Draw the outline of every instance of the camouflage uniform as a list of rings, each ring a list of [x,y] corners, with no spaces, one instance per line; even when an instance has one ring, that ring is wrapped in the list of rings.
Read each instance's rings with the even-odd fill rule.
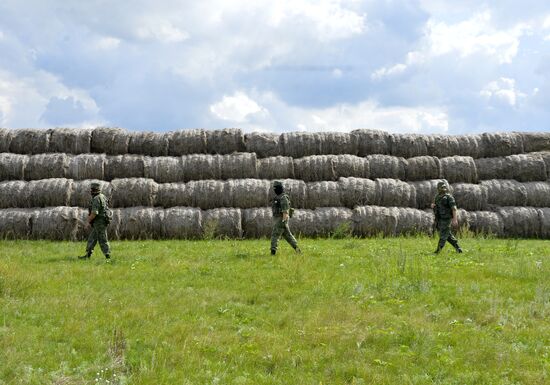
[[[453,234],[451,228],[451,223],[453,216],[453,210],[456,210],[457,206],[454,197],[448,192],[446,184],[443,182],[438,182],[438,189],[439,192],[434,201],[434,211],[437,228],[439,235],[439,239],[438,246],[435,253],[438,253],[444,246],[447,241],[455,248],[457,252],[461,253],[463,251],[458,244],[458,240]]]
[[[272,221],[271,248],[271,254],[276,254],[279,240],[282,235],[287,242],[298,252],[300,252],[296,239],[291,232],[288,223],[288,219],[283,221],[283,212],[289,213],[290,209],[290,199],[283,191],[282,182],[276,181],[273,186],[277,195],[273,198],[272,205],[272,212],[273,216]]]
[[[94,214],[96,215],[91,225],[92,229],[87,241],[86,251],[86,255],[80,258],[89,258],[92,254],[96,244],[99,243],[101,249],[106,258],[110,259],[110,247],[107,236],[107,228],[108,224],[107,209],[108,209],[107,198],[100,191],[98,183],[92,183],[92,197],[89,204],[88,209],[89,214]]]

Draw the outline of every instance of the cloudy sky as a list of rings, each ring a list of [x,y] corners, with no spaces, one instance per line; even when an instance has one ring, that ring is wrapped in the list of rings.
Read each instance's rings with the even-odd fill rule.
[[[132,130],[167,131],[178,129],[239,127],[249,131],[336,131],[360,128],[374,128],[397,132],[451,133],[523,130],[550,131],[550,3],[546,0],[454,0],[288,0],[178,0],[88,1],[47,0],[4,0],[0,1],[0,127],[82,127],[102,125],[123,127]]]

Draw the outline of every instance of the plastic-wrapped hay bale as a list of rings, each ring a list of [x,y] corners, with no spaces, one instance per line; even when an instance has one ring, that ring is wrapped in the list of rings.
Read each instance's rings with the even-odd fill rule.
[[[146,158],[142,155],[120,155],[116,156],[108,156],[104,166],[104,176],[106,180],[112,180],[118,178],[143,178],[145,174],[145,168]]]
[[[363,206],[359,206],[354,209],[353,212],[354,234],[358,236],[376,236],[381,234],[387,236],[395,236],[397,229],[397,225],[399,214],[399,208],[395,207]]]
[[[378,206],[416,207],[416,191],[414,187],[407,183],[399,180],[383,178],[375,179],[376,195],[375,201]]]
[[[397,219],[396,230],[397,235],[429,234],[432,232],[433,216],[430,212],[411,208],[398,208],[399,214]]]
[[[109,201],[112,207],[111,197],[112,193],[111,189],[111,185],[109,182],[98,180],[85,180],[81,181],[73,181],[71,186],[70,201],[70,206],[84,208],[88,208],[91,198],[91,183],[99,183],[102,194],[104,194]]]
[[[78,240],[80,229],[83,225],[81,222],[80,209],[71,207],[51,207],[38,210],[34,210],[31,219],[31,239],[63,240],[69,240],[74,241]]]
[[[369,169],[370,171],[368,160],[362,157],[358,157],[354,155],[331,155],[333,162],[332,161],[335,178],[345,177],[349,177],[368,178],[370,174]]]
[[[29,189],[28,182],[20,181],[2,181],[0,184],[0,208],[9,208],[28,207],[28,197]]]
[[[251,239],[256,238],[269,237],[271,236],[272,226],[272,213],[271,208],[265,208],[263,207],[259,208],[241,209],[242,218],[243,237]]]
[[[550,239],[550,208],[546,207],[544,208],[540,208],[538,209],[540,224],[541,222],[541,234],[540,234],[543,239]],[[0,234],[2,234],[1,230],[0,229]]]
[[[31,230],[31,218],[34,211],[35,210],[14,208],[0,210],[0,240],[9,239],[26,239],[30,238]]]
[[[539,154],[521,154],[519,155],[513,155],[504,157],[476,159],[476,164],[478,169],[478,173],[481,180],[494,179],[513,179],[524,182],[529,181],[542,181],[547,179],[546,163],[543,157]]]
[[[290,132],[281,134],[280,138],[280,142],[282,149],[282,154],[285,156],[289,156],[295,158],[300,158],[313,155],[321,155],[322,151],[321,146],[323,134],[322,133],[306,132]]]
[[[540,151],[550,151],[550,132],[525,132],[521,134],[523,140],[524,152],[528,153]]]
[[[384,131],[365,129],[351,131],[351,135],[355,136],[357,143],[357,155],[363,157],[374,154],[381,154],[386,155],[390,154],[390,134]]]
[[[10,153],[25,154],[39,154],[48,152],[49,142],[51,134],[51,130],[35,129],[19,129],[13,131],[9,149]]]
[[[42,207],[65,206],[69,206],[72,189],[72,185],[73,181],[69,179],[59,178],[54,178],[50,179],[45,179],[32,181],[28,182],[28,204],[24,207]]]
[[[321,154],[326,154],[343,155],[348,154],[353,155],[357,155],[358,151],[357,137],[353,134],[341,132],[323,132],[321,135]]]
[[[487,210],[488,206],[488,190],[486,186],[478,184],[458,183],[452,185],[452,193],[456,201],[458,207],[462,208],[469,211],[474,211]]]
[[[489,211],[470,211],[468,214],[468,219],[469,229],[476,234],[485,234],[499,237],[504,235],[504,227],[502,217],[497,213]]]
[[[526,194],[527,198],[526,203],[527,206],[540,207],[550,207],[550,183],[546,181],[547,182],[527,182],[523,184],[526,190]]]
[[[452,135],[430,135],[428,143],[428,151],[430,155],[441,158],[455,156],[470,156],[475,159],[483,156],[483,150],[482,139],[480,135],[462,135],[458,136]]]
[[[104,153],[110,155],[122,155],[127,153],[130,136],[126,130],[119,128],[98,127],[93,130],[91,140],[91,152],[100,153]]]
[[[285,193],[288,195],[291,202],[291,207],[300,208],[306,207],[307,193],[307,186],[305,182],[301,180],[288,179],[280,180],[282,181]],[[270,189],[270,201],[274,197],[274,193],[272,189]],[[272,181],[271,184],[272,187]]]
[[[214,154],[230,154],[234,152],[241,152],[245,151],[245,147],[244,136],[241,129],[231,128],[232,129],[214,130],[210,130],[206,131],[206,135],[207,153]]]
[[[181,206],[184,207],[188,206],[192,206],[193,202],[191,194],[191,189],[189,189],[185,183],[163,183],[158,185],[158,190],[157,192],[155,206],[166,207],[164,208]]]
[[[158,189],[158,184],[151,179],[141,178],[126,178],[122,179],[114,179],[111,183],[111,205],[115,207],[154,206]]]
[[[334,159],[332,156],[324,155],[317,155],[315,156],[308,156],[298,159],[294,159],[294,165],[295,177],[306,182],[329,180],[337,180],[334,168]]]
[[[252,153],[234,153],[229,155],[217,155],[220,159],[219,161],[221,165],[221,179],[231,179],[254,178],[258,177],[256,154]]]
[[[260,207],[265,207],[270,205],[271,187],[271,182],[267,180],[249,179],[236,179],[226,181],[224,185],[224,196],[223,207],[247,208]]]
[[[68,164],[66,174],[68,178],[76,180],[97,179],[101,180],[104,179],[105,173],[105,164],[107,159],[104,154],[79,154],[81,155],[70,156],[68,159]]]
[[[202,235],[202,212],[199,208],[183,207],[175,207],[164,210],[162,226],[162,239],[199,239]]]
[[[414,187],[415,191],[416,199],[416,209],[424,209],[429,208],[435,197],[438,192],[437,188],[437,184],[441,179],[431,180],[421,181],[409,182],[410,185]]]
[[[279,156],[282,152],[280,144],[280,134],[257,132],[252,132],[244,135],[245,145],[245,151],[251,153],[256,153],[257,158],[264,158]]]
[[[349,177],[350,178],[340,178],[338,182],[340,190],[340,198],[342,205],[348,208],[353,208],[356,206],[375,205],[376,201],[376,185],[375,181],[369,179]]]
[[[87,209],[76,207],[72,209],[75,210],[74,214],[76,218],[77,227],[75,235],[74,241],[82,241],[87,240],[92,229],[87,225],[88,211]],[[110,223],[109,227],[112,225]],[[109,241],[111,239],[108,237]]]
[[[496,206],[525,206],[527,203],[527,191],[525,185],[514,180],[493,180],[481,181],[481,185],[487,189],[487,200],[488,204]]]
[[[481,135],[482,140],[483,156],[486,157],[498,157],[516,154],[524,153],[523,140],[522,134],[510,132],[512,133],[485,133]]]
[[[429,138],[427,135],[413,134],[390,134],[390,155],[407,158],[428,155],[428,146]]]
[[[188,130],[181,130],[169,133],[168,136],[169,140],[168,155],[173,156],[178,156],[194,154],[203,154],[207,152],[207,140],[206,131],[202,129],[192,129]]]
[[[327,181],[320,182],[311,182],[307,183],[307,191],[306,208],[329,207],[338,207],[342,206],[340,195],[340,187],[339,182]]]
[[[185,181],[209,179],[221,179],[221,163],[222,159],[221,156],[197,154],[181,156],[184,179]]]
[[[353,229],[353,210],[347,208],[337,207],[319,207],[314,210],[315,221],[315,225],[312,229],[313,234],[310,235],[314,236],[327,237],[342,229],[343,226],[348,226],[350,231]]]
[[[13,134],[11,130],[3,128],[0,128],[0,153],[6,153],[10,151],[9,149],[10,147],[11,141],[13,137]]]
[[[294,163],[291,157],[276,156],[274,157],[265,158],[257,160],[258,176],[259,179],[266,179],[270,180],[275,179],[284,179],[288,178],[291,179],[295,177],[294,168]]]
[[[317,236],[317,232],[316,225],[317,227],[315,211],[310,209],[296,209],[293,216],[289,221],[289,224],[291,231],[295,237],[310,237]]]
[[[224,206],[225,196],[225,182],[218,180],[200,180],[196,181],[190,181],[185,185],[186,193],[191,199],[191,207],[198,207],[204,210],[222,207]]]
[[[25,169],[30,157],[27,155],[23,155],[8,153],[0,153],[0,180],[19,180],[24,179]]]
[[[164,210],[159,208],[139,207],[131,207],[120,209],[120,223],[118,231],[120,239],[160,239],[163,233]]]
[[[502,218],[504,230],[504,235],[507,237],[511,237],[528,238],[539,237],[541,233],[541,222],[538,209],[530,207],[500,207],[497,211]]]
[[[153,156],[166,156],[168,153],[169,137],[167,134],[151,132],[133,132],[129,134],[128,153]]]
[[[387,155],[370,155],[366,157],[369,167],[369,179],[384,178],[390,178],[402,180],[406,178],[406,174],[407,162],[404,158]]]
[[[121,239],[120,235],[121,215],[121,210],[126,210],[124,209],[120,209],[114,208],[116,209],[112,209],[113,216],[112,217],[111,222],[107,228],[107,234],[109,241],[115,240],[119,240]],[[86,237],[89,236],[89,231],[87,234],[86,232]]]
[[[446,179],[450,183],[462,182],[467,183],[478,183],[478,172],[473,158],[461,156],[454,156],[440,159],[441,169],[441,176]]]
[[[185,180],[183,164],[181,157],[165,157],[162,156],[158,157],[146,157],[144,161],[145,162],[144,177],[152,179],[159,183],[182,182]]]
[[[543,160],[545,164],[546,168],[547,174],[548,179],[550,179],[550,151],[544,151],[540,152],[533,153],[530,155],[536,155],[540,156]]]
[[[241,210],[233,208],[217,208],[215,209],[203,211],[203,220],[202,224],[203,230],[203,235],[208,238],[212,237],[219,238],[242,238],[242,229]]]
[[[407,159],[406,170],[406,180],[411,181],[421,180],[436,179],[441,177],[441,166],[440,162],[438,158],[433,156],[420,156]]]
[[[25,168],[25,180],[34,180],[50,178],[63,178],[67,177],[70,159],[66,154],[57,153],[55,154],[43,154],[33,155],[29,157],[29,160]]]
[[[92,129],[80,129],[56,128],[52,130],[49,142],[48,152],[57,153],[65,153],[76,154],[91,153],[91,145]]]

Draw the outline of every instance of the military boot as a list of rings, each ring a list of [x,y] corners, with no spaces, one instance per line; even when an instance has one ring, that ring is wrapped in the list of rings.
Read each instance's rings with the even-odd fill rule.
[[[302,252],[301,250],[297,245],[294,249],[297,254],[301,254]]]
[[[276,249],[271,249],[271,255],[276,255]]]
[[[439,253],[443,248],[445,244],[445,243],[440,241],[438,244],[438,245],[435,251],[434,250],[434,254],[439,254]]]
[[[449,241],[451,244],[455,249],[457,253],[463,253],[463,251],[460,246],[459,246],[457,241]]]
[[[87,252],[85,255],[79,256],[78,255],[78,259],[89,259],[91,257],[91,253]]]

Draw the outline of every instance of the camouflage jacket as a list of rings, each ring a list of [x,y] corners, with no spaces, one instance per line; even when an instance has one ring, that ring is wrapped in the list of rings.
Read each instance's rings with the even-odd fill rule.
[[[437,219],[452,219],[452,210],[457,207],[454,197],[448,193],[442,194],[435,196],[435,202],[434,213]]]

